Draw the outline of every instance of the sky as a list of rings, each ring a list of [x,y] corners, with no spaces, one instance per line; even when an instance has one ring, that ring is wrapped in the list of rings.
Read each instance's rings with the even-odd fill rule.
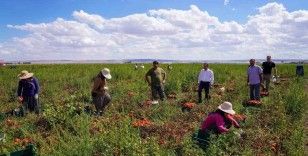
[[[16,61],[23,60],[99,60],[122,59],[162,59],[185,60],[231,60],[257,58],[265,58],[268,54],[277,59],[308,59],[308,1],[301,0],[191,0],[88,0],[0,0],[0,60]]]

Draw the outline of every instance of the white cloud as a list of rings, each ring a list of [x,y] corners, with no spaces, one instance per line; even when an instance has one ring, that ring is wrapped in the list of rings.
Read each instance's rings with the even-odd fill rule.
[[[281,4],[275,3],[268,3],[268,4],[259,8],[258,9],[260,14],[269,15],[267,16],[272,16],[282,13],[286,11],[285,7]]]
[[[91,15],[87,13],[82,10],[81,9],[78,13],[78,11],[74,11],[73,13],[73,17],[78,21],[82,23],[85,23],[95,27],[99,29],[103,29],[104,27],[105,22],[106,20],[102,17],[98,15]]]
[[[271,54],[275,58],[303,58],[308,59],[308,31],[306,27],[308,24],[308,10],[300,10],[292,12],[288,12],[282,4],[274,3],[270,3],[259,8],[257,14],[249,16],[247,22],[243,24],[232,21],[221,22],[217,17],[209,15],[207,11],[200,10],[197,6],[193,5],[187,10],[165,9],[151,10],[146,13],[134,14],[123,17],[107,19],[99,15],[90,14],[84,11],[73,11],[73,20],[67,20],[59,18],[52,22],[35,24],[28,23],[23,25],[8,25],[9,28],[28,32],[29,34],[24,37],[17,37],[0,44],[0,56],[7,60],[69,59],[116,59],[139,58],[182,59],[235,59],[262,58],[267,55]]]
[[[224,0],[224,5],[228,5],[230,1],[231,0]]]

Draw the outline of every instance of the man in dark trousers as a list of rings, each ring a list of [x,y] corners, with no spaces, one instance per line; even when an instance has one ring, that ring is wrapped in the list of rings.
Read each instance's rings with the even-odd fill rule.
[[[269,90],[270,82],[272,75],[272,70],[273,68],[275,73],[274,74],[276,78],[277,73],[276,66],[275,68],[275,63],[271,60],[271,56],[267,56],[267,61],[262,63],[263,75],[263,85],[265,82],[265,87],[264,89],[268,92]]]
[[[158,98],[159,98],[163,101],[165,97],[164,88],[164,84],[166,80],[166,73],[163,69],[159,67],[159,65],[158,61],[154,61],[153,64],[153,68],[152,68],[146,73],[145,78],[147,82],[151,88],[152,94],[152,104],[158,104]]]
[[[262,81],[262,68],[260,66],[256,65],[255,64],[255,59],[251,59],[250,62],[250,66],[248,67],[247,74],[247,82],[250,87],[250,100],[260,100],[260,84]]]
[[[204,63],[203,65],[203,69],[200,72],[198,78],[198,103],[201,103],[202,101],[202,91],[204,88],[205,92],[205,99],[209,100],[208,99],[210,98],[209,94],[210,86],[213,85],[214,81],[214,74],[212,70],[208,68],[208,63]]]

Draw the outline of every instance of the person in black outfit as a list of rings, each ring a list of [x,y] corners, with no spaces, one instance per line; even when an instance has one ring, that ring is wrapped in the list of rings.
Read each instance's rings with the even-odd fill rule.
[[[296,75],[299,76],[304,76],[304,67],[302,63],[300,62],[299,62],[296,67]]]
[[[275,75],[276,77],[277,73],[277,72],[275,64],[271,59],[271,56],[267,56],[267,61],[262,63],[263,73],[263,85],[265,82],[265,88],[264,88],[267,92],[269,89],[270,82],[272,75],[272,69],[274,69]]]

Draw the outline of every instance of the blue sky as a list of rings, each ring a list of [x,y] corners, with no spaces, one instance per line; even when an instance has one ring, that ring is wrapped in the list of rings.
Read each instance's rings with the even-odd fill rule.
[[[106,18],[120,17],[135,13],[142,13],[152,9],[166,9],[170,8],[177,9],[188,9],[191,4],[198,6],[202,10],[208,11],[210,15],[217,16],[222,21],[229,21],[234,20],[240,23],[247,21],[247,16],[256,12],[258,6],[262,6],[269,2],[273,2],[275,0],[230,0],[228,5],[224,5],[224,0],[0,0],[0,30],[0,42],[18,36],[24,35],[27,33],[17,30],[7,28],[7,24],[15,25],[19,25],[27,23],[33,23],[50,22],[59,17],[66,19],[71,19],[72,12],[76,10],[83,10],[89,13],[98,14]],[[278,0],[277,2],[281,2],[290,11],[308,8],[308,3],[304,0]]]
[[[248,56],[261,57],[268,54],[276,54],[281,58],[287,58],[295,54],[307,57],[307,32],[304,28],[308,20],[308,1],[301,0],[183,0],[83,0],[0,0],[0,7],[0,58],[13,60],[24,59],[42,59],[38,50],[53,49],[49,54],[50,59],[61,59],[72,54],[76,55],[73,59],[85,58],[90,59],[96,54],[104,54],[109,58],[122,59],[124,52],[130,53],[124,56],[132,56],[139,58],[153,57],[160,58],[177,55],[181,56],[173,59],[195,59],[201,56],[205,59],[210,56],[220,60],[223,55],[228,58],[237,58],[242,55],[244,51],[254,51],[250,54],[245,54],[243,58],[248,58]],[[183,52],[194,50],[196,57],[191,57]],[[77,29],[68,34],[62,29]],[[101,38],[105,42],[97,42],[97,37]],[[20,53],[28,55],[21,58]],[[82,31],[86,34],[78,34]],[[209,54],[204,57],[203,53]],[[108,51],[103,53],[97,51]],[[154,13],[152,16],[150,9]],[[171,35],[166,37],[166,33]],[[177,16],[176,20],[172,19]],[[92,53],[88,51],[96,51]]]

